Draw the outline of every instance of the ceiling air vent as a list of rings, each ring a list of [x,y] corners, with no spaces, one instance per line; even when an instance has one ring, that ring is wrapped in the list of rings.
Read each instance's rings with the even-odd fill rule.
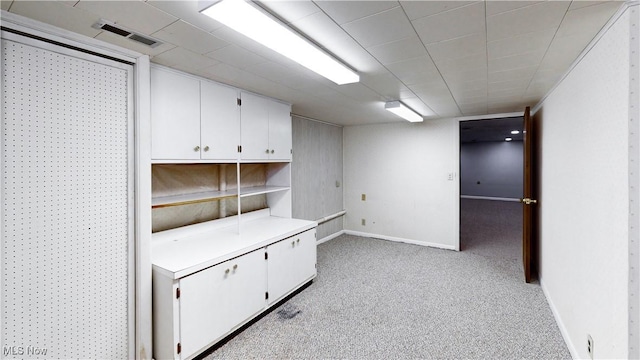
[[[129,30],[121,26],[106,20],[102,19],[95,24],[91,27],[98,29],[103,30],[110,32],[151,47],[154,48],[162,44],[161,42],[157,40],[152,38]]]

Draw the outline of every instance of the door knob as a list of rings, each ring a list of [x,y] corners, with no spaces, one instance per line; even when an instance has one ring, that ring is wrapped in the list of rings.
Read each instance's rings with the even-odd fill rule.
[[[520,202],[526,205],[537,204],[537,200],[532,199],[528,198],[522,198],[524,199],[520,199]]]
[[[210,148],[208,147],[210,146],[205,146],[204,149],[205,152],[208,152]]]
[[[195,153],[196,152],[200,151],[200,146],[195,146],[194,149]]]

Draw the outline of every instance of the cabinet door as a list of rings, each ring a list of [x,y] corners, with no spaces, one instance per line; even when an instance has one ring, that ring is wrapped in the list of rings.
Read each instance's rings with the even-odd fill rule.
[[[235,89],[212,83],[205,81],[201,81],[201,141],[201,159],[210,159],[233,160],[238,158],[237,148],[240,143],[240,127],[239,108],[237,104],[238,93]]]
[[[242,151],[241,155],[242,159],[259,160],[263,160],[268,159],[269,145],[268,141],[269,121],[269,111],[268,104],[269,100],[255,95],[243,92],[241,95],[242,99],[241,114],[241,131]]]
[[[266,263],[263,250],[258,250],[186,277],[180,280],[180,333],[183,359],[206,348],[243,322],[264,309],[265,305],[266,277]]]
[[[159,69],[151,68],[151,135],[152,159],[200,159],[200,81],[190,77]]]
[[[316,275],[316,248],[315,229],[312,229],[269,246],[267,249],[268,255],[268,280],[269,304],[274,303],[299,286]]]
[[[290,105],[284,104],[274,101],[269,101],[269,137],[270,159],[281,160],[291,160],[292,156],[292,125],[290,113],[291,109]]]

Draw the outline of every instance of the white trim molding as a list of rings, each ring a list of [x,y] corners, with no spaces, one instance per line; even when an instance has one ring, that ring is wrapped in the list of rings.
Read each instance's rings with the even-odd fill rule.
[[[345,230],[344,233],[350,235],[364,237],[384,240],[422,246],[457,251],[455,246],[445,245],[441,244],[422,241],[411,239],[402,238],[370,233],[349,230]]]

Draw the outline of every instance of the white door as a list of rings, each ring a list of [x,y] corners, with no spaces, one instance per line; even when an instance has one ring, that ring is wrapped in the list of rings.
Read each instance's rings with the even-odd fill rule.
[[[201,109],[201,159],[236,160],[239,156],[237,147],[240,145],[240,117],[239,108],[237,101],[239,95],[237,90],[232,88],[205,81],[201,81],[201,99],[200,103]]]
[[[258,250],[186,277],[180,280],[180,333],[182,349],[181,357],[185,358],[210,346],[237,326],[252,316],[264,309],[266,286],[265,280],[266,264],[263,251]]]
[[[242,149],[241,158],[247,160],[264,160],[269,158],[269,145],[268,141],[269,123],[269,109],[268,104],[269,100],[249,93],[241,92],[241,133]]]
[[[315,229],[313,229],[289,238],[269,246],[267,249],[268,257],[268,280],[269,302],[271,304],[277,301],[290,292],[302,284],[316,275],[316,248]]]
[[[2,97],[3,108],[0,143],[2,175],[0,179],[1,239],[2,329],[0,343],[7,346],[24,347],[20,357],[125,359],[134,357],[135,302],[134,217],[134,137],[133,66],[55,45],[3,32],[1,45]]]
[[[290,105],[274,101],[269,101],[269,145],[270,151],[269,158],[273,160],[291,160],[292,156],[292,125],[290,113],[291,109]]]
[[[151,68],[151,131],[152,159],[161,160],[200,159],[200,80],[162,69]]]

